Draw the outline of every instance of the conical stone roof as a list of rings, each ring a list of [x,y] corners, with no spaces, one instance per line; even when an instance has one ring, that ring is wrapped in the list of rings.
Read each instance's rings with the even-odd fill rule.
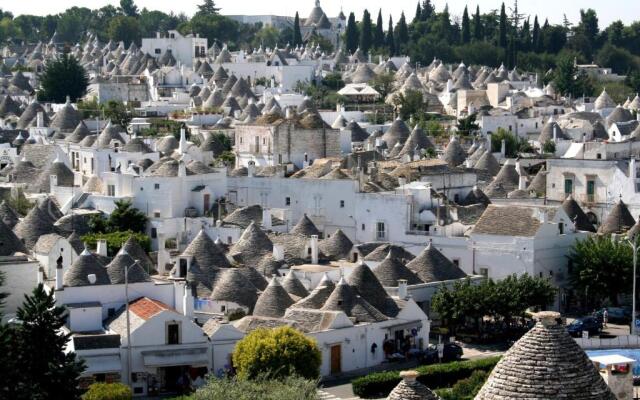
[[[438,282],[457,279],[461,279],[467,276],[464,272],[433,246],[430,242],[425,249],[414,259],[407,264],[407,268],[413,271],[424,283]]]
[[[341,259],[346,258],[350,255],[349,253],[353,247],[353,243],[339,228],[331,237],[320,241],[319,246],[319,250],[326,256],[333,259],[337,260]]]
[[[258,298],[258,289],[242,273],[239,268],[230,268],[223,271],[218,278],[215,283],[210,297],[212,300],[232,302],[252,310]]]
[[[493,370],[488,379],[475,398],[475,400],[559,399],[588,400],[612,400],[616,398],[598,372],[584,351],[568,333],[565,328],[555,321],[560,318],[560,313],[544,312],[537,315],[539,322],[510,348]]]
[[[11,227],[7,226],[4,222],[0,220],[0,256],[10,256],[18,252],[26,253],[27,251],[23,243],[15,234],[11,229]]]
[[[214,270],[218,268],[225,268],[230,267],[230,263],[220,249],[215,244],[212,239],[208,236],[204,230],[200,230],[200,231],[181,255],[188,256],[192,256],[199,266],[203,271],[210,270]]]
[[[360,262],[354,269],[349,276],[347,281],[349,285],[356,289],[360,296],[388,317],[395,317],[399,312],[399,308],[395,301],[390,297],[372,270],[364,262]]]
[[[151,278],[150,277],[139,263],[136,263],[133,257],[127,253],[120,251],[106,267],[107,273],[112,284],[125,284],[125,268],[127,268],[127,279],[128,283],[150,282]]]
[[[276,277],[274,276],[265,290],[260,295],[256,303],[252,315],[257,316],[273,318],[280,318],[284,316],[286,309],[292,305],[294,301],[282,286]]]
[[[46,215],[36,206],[34,206],[24,219],[17,224],[14,229],[16,236],[22,240],[27,248],[32,249],[40,236],[54,232],[53,224],[50,218]]]
[[[298,297],[303,298],[309,295],[309,293],[302,283],[297,277],[292,269],[290,269],[286,276],[282,281],[282,285],[285,290],[290,294]]]
[[[387,317],[360,296],[355,289],[351,286],[342,277],[321,309],[325,311],[342,311],[349,317],[354,318],[356,323],[363,322],[380,322],[388,319]]]
[[[451,138],[451,139],[444,151],[442,158],[448,165],[452,167],[456,167],[462,164],[466,159],[466,153],[455,136]]]
[[[562,208],[574,223],[577,230],[582,231],[592,232],[596,232],[594,227],[589,220],[587,216],[582,209],[574,199],[572,195],[569,195],[562,204]]]
[[[13,229],[19,221],[19,216],[17,212],[4,200],[0,204],[0,219],[5,225],[9,227],[9,229]]]
[[[635,220],[629,211],[625,203],[620,199],[611,210],[599,228],[597,233],[606,234],[623,233],[635,225]]]
[[[404,371],[399,374],[403,379],[391,392],[387,398],[387,400],[440,400],[441,398],[434,393],[426,386],[416,380],[418,373],[417,371]]]
[[[392,124],[382,137],[382,140],[387,144],[387,148],[392,149],[399,141],[402,145],[409,137],[411,132],[405,122],[401,119],[397,118]]]
[[[310,294],[290,307],[295,308],[319,309],[323,306],[335,288],[335,284],[331,280],[325,272],[323,277],[316,287],[312,290]]]
[[[49,125],[50,127],[63,132],[72,132],[80,122],[82,120],[79,112],[73,107],[68,100],[63,107],[58,110],[51,121]]]
[[[291,229],[290,233],[292,234],[304,236],[309,237],[313,235],[321,236],[321,233],[315,225],[309,218],[305,213],[295,226]]]
[[[375,269],[374,274],[383,286],[388,287],[398,287],[398,280],[407,280],[408,285],[414,285],[422,282],[415,273],[406,267],[404,263],[392,256],[391,251],[388,255]]]
[[[107,270],[100,262],[98,258],[85,249],[65,272],[63,278],[63,282],[64,286],[72,287],[98,285],[107,285],[111,283]],[[96,279],[94,284],[90,283],[88,276],[90,275],[95,275]]]

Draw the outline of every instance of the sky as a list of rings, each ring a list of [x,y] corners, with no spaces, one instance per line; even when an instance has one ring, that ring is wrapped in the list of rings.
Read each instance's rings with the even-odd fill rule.
[[[584,8],[594,8],[598,14],[601,28],[620,18],[626,24],[640,18],[640,0],[519,0],[520,12],[532,16],[536,14],[540,16],[542,21],[547,18],[553,23],[562,23],[564,13],[572,23],[579,21],[579,9]],[[346,15],[353,11],[359,21],[366,7],[376,20],[378,9],[382,8],[385,24],[390,11],[396,22],[403,10],[409,20],[414,17],[417,0],[321,0],[321,6],[329,17],[337,16],[342,7]],[[266,1],[248,0],[217,0],[216,5],[221,8],[223,14],[243,14],[260,15],[264,14],[283,15],[293,15],[299,10],[301,18],[305,18],[313,6],[315,0],[270,0]],[[76,6],[99,8],[107,4],[118,5],[120,0],[24,0],[16,1],[0,0],[0,8],[12,12],[16,15],[23,14],[45,15],[58,13],[69,7]],[[201,0],[135,0],[139,8],[157,9],[166,12],[193,14]],[[458,0],[435,0],[436,9],[441,10],[447,2],[452,16],[461,16],[466,4],[472,12],[479,5],[482,13],[499,8],[502,0],[475,0],[470,2]],[[507,7],[513,4],[513,0],[506,1]]]

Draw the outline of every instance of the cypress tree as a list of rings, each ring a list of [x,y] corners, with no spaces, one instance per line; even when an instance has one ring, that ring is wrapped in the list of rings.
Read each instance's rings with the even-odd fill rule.
[[[430,0],[424,0],[422,6],[421,15],[421,19],[422,21],[426,21],[428,20],[434,15],[435,11],[435,7],[432,5]]]
[[[396,34],[398,43],[397,47],[397,51],[402,53],[405,52],[405,47],[409,40],[408,29],[404,12],[402,12],[400,19],[396,27]]]
[[[470,24],[469,16],[467,7],[465,6],[462,19],[461,34],[462,43],[465,44],[469,43],[471,39]]]
[[[534,51],[539,51],[540,49],[540,27],[537,15],[536,15],[534,20],[534,24],[532,34],[532,47]]]
[[[392,56],[396,55],[396,51],[394,35],[393,23],[391,15],[390,14],[389,18],[386,42],[389,51],[389,55]]]
[[[422,11],[420,2],[417,3],[415,18],[414,16],[413,23],[415,23],[421,21],[421,17]]]
[[[500,15],[499,26],[499,39],[498,43],[501,48],[507,49],[508,44],[507,39],[507,17],[506,12],[505,5],[506,4],[502,3]]]
[[[474,26],[473,36],[476,41],[482,41],[484,36],[483,33],[481,17],[480,12],[479,6],[478,4],[473,20],[473,28]]]
[[[360,47],[363,52],[368,53],[372,45],[372,23],[370,13],[365,8],[361,25],[360,40]]]
[[[352,11],[349,16],[346,31],[346,46],[349,53],[355,52],[358,46],[358,38],[359,40],[358,28],[356,24],[355,16]]]
[[[300,23],[299,16],[298,12],[296,12],[294,22],[293,43],[294,47],[295,46],[302,44],[302,37],[300,27]]]
[[[383,21],[381,12],[380,8],[379,13],[377,19],[376,26],[374,31],[374,35],[373,44],[375,48],[380,48],[384,46],[385,39],[384,34]]]

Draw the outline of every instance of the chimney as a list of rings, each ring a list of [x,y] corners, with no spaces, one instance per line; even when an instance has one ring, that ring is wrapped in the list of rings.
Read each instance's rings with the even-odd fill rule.
[[[58,185],[58,179],[57,175],[50,175],[50,184],[51,188],[59,186]]]
[[[249,161],[248,164],[247,169],[248,173],[248,177],[254,177],[255,171],[255,162],[253,161]]]
[[[262,211],[262,225],[264,229],[271,229],[272,225],[271,210],[267,208],[263,208]]]
[[[37,284],[44,284],[44,269],[41,265],[38,269],[37,274]]]
[[[310,239],[311,253],[311,263],[314,264],[318,264],[318,236],[316,235],[312,235]]]
[[[548,221],[547,209],[540,209],[539,212],[539,219],[542,224],[546,224]]]
[[[406,299],[408,296],[408,292],[407,288],[408,284],[408,281],[404,279],[400,279],[399,281],[398,279],[398,298],[402,300]]]
[[[98,255],[106,257],[107,255],[107,241],[104,239],[98,239],[96,245],[96,252]]]
[[[184,293],[183,298],[183,308],[182,306],[184,316],[191,318],[193,317],[194,309],[194,300],[192,292],[190,286],[185,282],[183,282]]]
[[[43,111],[39,111],[37,114],[37,127],[40,128],[44,127]]]
[[[179,162],[178,173],[178,177],[186,177],[187,175],[186,170],[186,166],[183,160],[180,160]]]
[[[55,280],[55,290],[57,291],[62,290],[64,289],[63,280],[63,268],[62,263],[58,263],[56,267]]]
[[[273,247],[273,257],[275,261],[283,261],[284,259],[284,246],[279,244],[274,244]]]
[[[96,275],[94,274],[88,274],[87,277],[88,280],[91,285],[94,285],[96,283],[97,279]]]
[[[519,176],[519,180],[518,189],[521,190],[526,190],[526,186],[527,186],[526,182],[526,178],[524,172],[523,172],[520,160],[516,160],[516,163],[515,168]]]
[[[501,142],[501,155],[503,158],[506,157],[506,143],[504,139]]]
[[[633,157],[630,159],[629,166],[629,177],[634,183],[637,177],[636,162],[636,161],[635,157]]]
[[[554,124],[553,129],[553,142],[556,143],[557,141],[557,125]]]
[[[180,154],[184,154],[186,150],[186,136],[185,129],[181,127],[180,132],[179,151]]]
[[[293,115],[292,112],[291,107],[286,107],[285,112],[285,118],[287,119],[291,119]]]

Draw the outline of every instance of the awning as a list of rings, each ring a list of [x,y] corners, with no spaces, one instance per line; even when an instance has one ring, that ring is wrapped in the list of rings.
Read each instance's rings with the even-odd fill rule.
[[[207,365],[209,361],[207,355],[207,347],[202,347],[198,348],[180,349],[169,350],[147,351],[142,352],[145,367],[160,367],[169,366],[192,365]]]
[[[87,368],[85,370],[82,375],[86,376],[89,375],[104,373],[120,372],[122,370],[122,366],[119,353],[112,355],[88,356],[79,357],[84,360]]]
[[[411,322],[403,322],[385,327],[390,330],[400,330],[404,329],[421,328],[422,326],[422,322],[420,321],[415,321]]]

